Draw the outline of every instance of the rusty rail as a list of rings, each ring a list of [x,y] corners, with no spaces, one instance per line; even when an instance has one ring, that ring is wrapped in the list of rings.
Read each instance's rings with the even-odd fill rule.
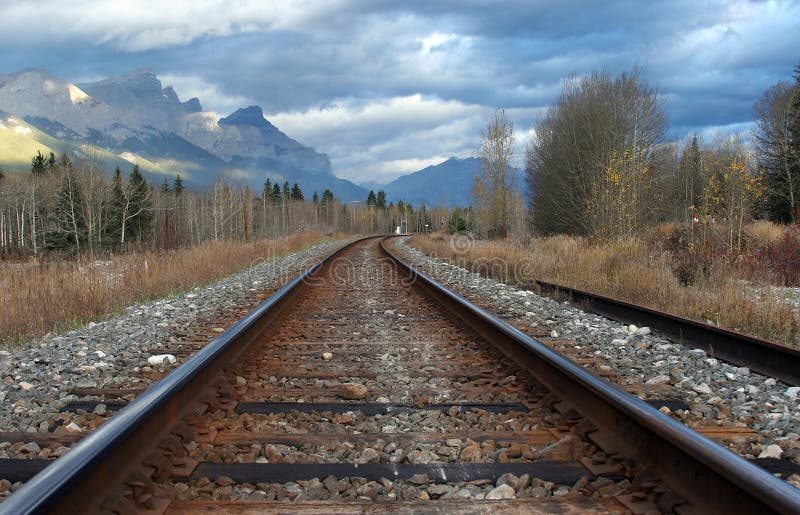
[[[559,299],[565,298],[582,309],[611,319],[630,324],[645,325],[663,332],[674,340],[688,347],[702,349],[712,356],[736,365],[746,367],[761,374],[778,379],[790,385],[800,385],[800,350],[742,333],[718,327],[581,290],[566,287],[542,281],[536,281],[532,284],[523,284],[522,287],[537,289],[541,292]]]
[[[449,311],[495,345],[506,355],[528,370],[570,406],[575,406],[594,426],[599,437],[613,436],[614,442],[639,463],[654,472],[690,503],[692,512],[705,513],[800,513],[800,491],[755,466],[748,461],[663,414],[643,401],[590,373],[531,337],[438,283],[388,250],[384,241],[381,248],[408,273],[410,281],[436,299]],[[672,508],[681,503],[681,499],[672,499],[673,505],[664,508]]]
[[[636,460],[639,473],[635,481],[656,474],[676,493],[661,496],[661,505],[666,509],[678,508],[681,513],[701,512],[800,513],[800,492],[727,450],[662,414],[647,404],[599,378],[489,313],[465,300],[390,253],[382,242],[383,251],[406,275],[408,282],[426,292],[454,316],[491,342],[503,353],[531,372],[558,397],[562,408],[576,407],[591,424],[580,430],[594,441],[610,438],[614,446]],[[148,457],[194,406],[222,370],[239,358],[293,302],[302,291],[314,282],[314,274],[346,247],[309,268],[140,396],[0,505],[0,513],[72,512],[81,513],[97,511]]]

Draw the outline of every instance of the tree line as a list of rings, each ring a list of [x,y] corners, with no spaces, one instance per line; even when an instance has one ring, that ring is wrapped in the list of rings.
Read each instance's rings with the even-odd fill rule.
[[[800,223],[800,70],[797,66],[793,83],[781,82],[770,88],[754,106],[755,125],[749,145],[742,134],[719,136],[707,142],[695,133],[682,142],[665,141],[668,125],[663,99],[657,88],[647,82],[638,66],[617,75],[602,71],[566,80],[559,97],[537,124],[525,152],[525,174],[529,192],[527,220],[511,178],[510,162],[513,154],[513,127],[502,110],[497,112],[486,129],[478,153],[483,166],[472,187],[478,234],[489,237],[499,237],[565,233],[604,238],[627,237],[656,222],[675,221],[686,224],[691,238],[704,236],[709,225],[722,221],[728,228],[728,242],[732,249],[741,244],[743,225],[755,217],[790,223]]]
[[[125,172],[117,168],[111,178],[107,177],[101,163],[86,159],[72,159],[65,154],[60,156],[38,154],[32,158],[30,174],[0,174],[0,256],[21,256],[53,253],[74,255],[147,249],[167,249],[215,240],[236,240],[247,241],[276,238],[299,231],[315,229],[326,232],[369,233],[394,232],[399,226],[402,231],[420,232],[450,227],[451,211],[443,208],[414,207],[401,201],[387,204],[385,192],[371,193],[366,202],[340,202],[329,188],[308,200],[298,184],[280,183],[267,179],[260,191],[224,178],[219,179],[206,191],[192,191],[184,187],[180,174],[157,187],[148,182],[137,165]]]

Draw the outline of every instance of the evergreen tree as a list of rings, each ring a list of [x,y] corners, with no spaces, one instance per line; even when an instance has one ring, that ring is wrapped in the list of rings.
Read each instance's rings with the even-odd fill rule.
[[[53,229],[45,234],[45,245],[48,249],[63,251],[80,252],[86,241],[87,235],[87,227],[81,207],[83,200],[78,186],[75,172],[68,158],[63,154],[61,160],[61,187],[57,196],[55,209],[53,215],[55,219]]]
[[[5,175],[1,168],[0,170],[0,184],[2,183],[5,178]],[[315,194],[316,196],[316,193]]]
[[[291,190],[291,199],[293,200],[300,201],[304,200],[304,197],[300,187],[299,187],[298,183],[295,182]]]
[[[383,190],[379,190],[376,197],[376,206],[380,209],[386,209],[386,195],[384,191]]]
[[[282,196],[284,200],[288,200],[290,197],[290,190],[288,181],[285,181],[283,187],[282,192]]]
[[[152,203],[149,186],[140,171],[138,165],[135,164],[129,179],[130,201],[130,205],[129,212],[137,214],[128,220],[130,229],[126,238],[131,240],[136,239],[140,242],[149,236],[152,228],[153,213],[152,210]]]
[[[51,151],[49,155],[45,164],[47,171],[50,172],[54,171],[56,163],[56,158],[55,154]]]
[[[170,187],[168,182],[166,178],[165,177],[162,187],[162,191],[164,194],[168,194],[170,191]]]
[[[319,202],[319,197],[316,191],[314,191],[313,195],[312,200],[314,204],[318,204]]]
[[[182,179],[180,174],[177,174],[174,180],[173,189],[174,192],[176,196],[180,196],[184,190],[184,187],[182,183]]]
[[[272,186],[271,182],[269,178],[267,178],[264,184],[264,187],[262,195],[264,199],[270,200],[271,198]]]
[[[374,191],[370,190],[366,201],[366,204],[368,208],[372,208],[376,207],[377,203],[377,200]]]
[[[464,217],[462,213],[461,209],[457,208],[451,212],[447,225],[447,229],[449,234],[459,233],[463,232],[467,230],[467,221]]]
[[[36,154],[32,159],[31,164],[31,171],[33,175],[44,175],[46,171],[46,159],[44,155],[38,150]]]
[[[334,197],[332,191],[328,189],[327,189],[323,192],[322,199],[322,203],[327,204],[325,205],[332,203]]]
[[[279,184],[276,182],[273,186],[272,191],[270,197],[271,201],[276,202],[280,201],[281,197],[281,192]]]
[[[115,169],[112,185],[111,199],[109,207],[109,223],[107,229],[107,234],[106,243],[111,246],[116,246],[120,241],[123,228],[123,219],[126,215],[127,200],[125,194],[124,187],[125,189],[119,165]]]

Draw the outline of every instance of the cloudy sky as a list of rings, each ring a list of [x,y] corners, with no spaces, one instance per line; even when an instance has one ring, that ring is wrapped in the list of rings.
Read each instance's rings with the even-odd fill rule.
[[[38,66],[74,82],[103,78],[146,66],[154,70],[165,85],[172,84],[183,101],[197,95],[205,108],[224,116],[241,106],[261,104],[268,119],[291,136],[330,155],[336,174],[356,181],[385,180],[455,156],[474,156],[482,129],[495,109],[505,109],[516,129],[518,164],[537,120],[558,95],[564,77],[603,68],[615,73],[638,63],[645,66],[647,79],[658,86],[666,101],[672,139],[697,131],[706,134],[749,130],[753,104],[770,84],[791,78],[793,66],[800,61],[800,2],[696,1],[621,1],[617,2],[516,0],[504,2],[456,0],[385,2],[365,0],[312,1],[202,0],[175,2],[160,0],[0,0],[0,74]]]

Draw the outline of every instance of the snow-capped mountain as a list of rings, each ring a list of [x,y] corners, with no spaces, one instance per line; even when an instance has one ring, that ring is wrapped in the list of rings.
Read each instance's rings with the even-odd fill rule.
[[[15,155],[36,148],[42,151],[81,153],[99,158],[111,169],[118,164],[135,163],[159,181],[162,176],[169,179],[180,173],[190,186],[206,187],[225,174],[259,189],[265,180],[299,182],[304,191],[322,191],[328,187],[340,198],[347,200],[364,197],[367,192],[354,184],[334,176],[327,156],[292,139],[266,120],[260,107],[250,106],[221,119],[213,112],[203,111],[200,99],[194,98],[182,102],[172,86],[165,87],[151,70],[145,68],[95,82],[73,84],[39,69],[0,76],[0,168],[24,170],[32,155]]]

